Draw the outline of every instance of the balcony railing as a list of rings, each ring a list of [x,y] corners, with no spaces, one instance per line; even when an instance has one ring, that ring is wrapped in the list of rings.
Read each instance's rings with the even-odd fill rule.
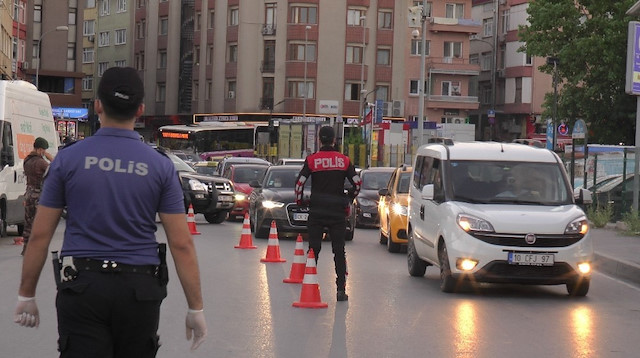
[[[261,65],[261,72],[264,73],[274,73],[275,71],[275,61],[263,61]]]
[[[262,33],[264,36],[268,36],[275,35],[276,33],[276,25],[274,24],[263,24],[262,29]]]

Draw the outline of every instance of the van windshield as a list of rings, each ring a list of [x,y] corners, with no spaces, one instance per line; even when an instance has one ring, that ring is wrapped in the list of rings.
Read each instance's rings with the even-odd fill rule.
[[[478,203],[497,203],[543,205],[557,205],[572,204],[572,202],[562,167],[556,163],[519,162],[479,161],[451,161],[451,180],[454,200]]]

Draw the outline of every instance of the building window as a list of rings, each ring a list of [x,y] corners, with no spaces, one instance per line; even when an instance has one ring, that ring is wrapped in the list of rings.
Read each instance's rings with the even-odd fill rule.
[[[237,62],[238,54],[238,48],[237,44],[230,44],[228,47],[228,62],[231,63],[235,63]]]
[[[363,9],[348,9],[347,16],[347,26],[364,26],[364,19],[360,19],[365,15],[365,10]]]
[[[422,44],[421,39],[412,39],[411,46],[411,55],[417,56],[421,55],[421,48]],[[430,54],[430,42],[428,39],[426,42],[426,52],[425,56],[429,56]]]
[[[444,42],[444,56],[442,57],[449,58],[460,58],[462,54],[462,43],[460,42]]]
[[[486,71],[488,71],[492,69],[492,53],[490,52],[485,52],[487,53],[482,53],[481,68],[481,70]]]
[[[464,18],[464,4],[460,3],[447,3],[446,6],[446,13],[445,17],[448,18],[453,18],[460,19]]]
[[[194,46],[194,50],[193,61],[195,64],[199,64],[200,60],[200,47],[198,46]]]
[[[441,84],[441,94],[444,96],[459,96],[461,95],[460,88],[460,82],[458,81],[443,81]]]
[[[136,23],[136,38],[139,39],[144,39],[146,35],[146,20],[142,19],[142,20]]]
[[[525,58],[525,65],[527,66],[531,66],[533,64],[533,60],[532,56],[528,54],[524,54]]]
[[[363,63],[363,48],[361,45],[359,46],[348,45],[346,49],[346,63],[349,64],[359,64]]]
[[[265,6],[265,24],[274,26],[276,23],[276,10],[277,4],[275,3],[266,3]]]
[[[210,10],[208,18],[208,29],[213,29],[214,27],[214,17],[215,13],[214,10]]]
[[[38,23],[42,21],[42,6],[40,5],[34,5],[33,21]]]
[[[145,67],[144,62],[145,60],[144,51],[140,51],[135,57],[135,68],[138,70],[144,70]]]
[[[480,62],[479,55],[477,54],[470,54],[469,59],[469,63],[472,64],[478,64],[479,66]]]
[[[168,17],[161,17],[159,21],[159,27],[158,34],[163,36],[168,34]]]
[[[77,16],[76,15],[76,10],[75,8],[71,8],[69,9],[68,18],[68,24],[71,25],[76,25]]]
[[[200,13],[199,11],[195,13],[194,20],[194,29],[195,31],[199,31],[201,26],[201,11]]]
[[[70,60],[75,60],[76,56],[76,50],[75,43],[70,43],[66,46],[68,46],[67,51],[67,59]]]
[[[197,101],[199,98],[199,82],[197,81],[193,81],[193,90],[192,92],[193,96],[193,100]]]
[[[317,6],[291,6],[291,14],[290,23],[297,24],[317,24]]]
[[[95,8],[96,6],[96,0],[86,0],[86,4],[85,7],[88,8]]]
[[[144,7],[145,3],[146,0],[136,0],[136,6],[137,8],[141,8]]]
[[[167,51],[165,50],[160,50],[158,53],[158,69],[162,69],[166,68],[167,64]]]
[[[489,19],[483,19],[483,36],[485,37],[489,37],[493,35],[493,19],[491,18],[487,18]]]
[[[117,0],[117,13],[126,12],[127,5],[127,1],[125,0]]]
[[[207,65],[211,65],[213,61],[214,51],[214,46],[212,45],[208,45],[207,50],[206,59],[206,63]]]
[[[231,80],[227,82],[227,90],[228,90],[226,98],[230,99],[234,99],[235,98],[236,88],[236,81]]]
[[[110,14],[110,0],[102,0],[99,11],[99,15],[102,16],[106,16]]]
[[[83,48],[83,58],[82,56],[83,63],[93,63],[94,61],[94,48],[92,47],[86,47],[88,48]]]
[[[156,94],[156,102],[164,102],[166,98],[166,84],[163,82],[159,82],[161,83],[157,83]]]
[[[304,95],[305,89],[304,80],[292,80],[288,82],[289,97],[294,98],[305,98],[305,93]],[[306,87],[307,91],[306,98],[314,98],[314,82],[307,81],[307,85]]]
[[[393,25],[392,18],[393,20],[393,13],[390,11],[379,11],[378,14],[378,28],[381,29],[392,29]]]
[[[289,49],[289,59],[295,61],[305,61],[305,59],[312,62],[315,61],[316,45],[311,43],[307,44],[306,48],[307,50],[305,55],[305,43],[291,43]]]
[[[417,95],[419,94],[419,90],[418,85],[419,87],[419,81],[417,80],[410,80],[410,87],[409,94],[412,95]]]
[[[93,90],[93,76],[90,75],[88,76],[83,77],[82,82],[82,90],[84,91],[88,91]]]
[[[360,83],[346,83],[345,86],[345,95],[344,99],[347,100],[356,101],[360,100],[360,90],[361,88]]]
[[[115,30],[115,45],[121,45],[126,43],[126,29],[119,29]]]
[[[95,20],[85,20],[83,23],[83,36],[95,35]]]
[[[100,62],[98,65],[98,76],[102,76],[104,73],[109,67],[109,63],[107,62]]]
[[[228,26],[235,26],[239,25],[239,9],[236,7],[229,9],[229,13]]]
[[[207,80],[206,82],[205,89],[205,99],[209,100],[212,99],[213,85],[211,80]]]
[[[127,65],[126,60],[116,60],[115,62],[115,66],[118,67],[126,67]]]
[[[501,14],[502,21],[501,24],[501,30],[502,34],[506,34],[509,30],[510,23],[509,25],[510,17],[510,12],[507,8],[507,10],[503,10]]]
[[[389,85],[386,85],[378,84],[376,85],[377,91],[376,89],[375,96],[376,100],[381,100],[384,102],[388,101],[389,97]]]
[[[100,32],[99,34],[98,45],[99,47],[103,47],[111,45],[110,44],[110,36],[109,32]]]
[[[391,55],[391,49],[387,48],[379,48],[377,51],[377,64],[380,65],[386,66],[390,65]]]
[[[514,103],[522,103],[522,77],[519,77],[515,78],[515,94]]]

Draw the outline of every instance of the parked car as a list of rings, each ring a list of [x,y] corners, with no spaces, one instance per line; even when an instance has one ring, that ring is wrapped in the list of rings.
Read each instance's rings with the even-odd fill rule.
[[[249,197],[253,189],[249,184],[252,181],[261,181],[268,167],[267,165],[259,164],[232,164],[226,168],[222,176],[232,181],[236,190],[235,199],[235,204],[229,215],[229,220],[242,220],[249,209]]]
[[[548,150],[519,144],[486,142],[456,142],[452,144],[429,144],[420,147],[415,156],[409,194],[409,211],[407,260],[410,276],[423,276],[428,265],[438,266],[440,273],[440,287],[443,292],[455,292],[464,281],[475,282],[537,284],[565,284],[570,296],[585,296],[589,289],[594,254],[586,215],[579,206],[581,198],[590,197],[588,190],[583,188],[575,201],[565,169],[558,155]]]
[[[362,182],[361,191],[354,201],[354,205],[356,213],[356,227],[378,227],[379,223],[378,206],[379,193],[377,192],[382,188],[386,188],[390,178],[395,169],[392,167],[372,167],[363,170],[359,173]]]
[[[295,237],[299,233],[306,233],[309,208],[298,206],[295,202],[295,185],[298,174],[303,167],[299,165],[275,165],[268,168],[261,183],[253,180],[250,184],[254,189],[249,198],[249,213],[251,228],[256,238],[268,238],[271,222],[275,220],[279,237]],[[353,214],[345,217],[345,223],[347,230],[345,239],[349,241],[353,239],[355,224],[355,217]],[[305,193],[310,193],[311,183],[311,177],[305,185]],[[350,213],[355,212],[350,206]]]
[[[380,199],[378,205],[378,215],[380,219],[380,244],[386,244],[388,252],[400,252],[401,249],[406,248],[407,240],[408,208],[408,197],[410,180],[413,172],[412,167],[403,164],[402,166],[394,170],[386,187],[379,190]]]
[[[276,165],[303,165],[305,161],[305,158],[280,158],[276,163]]]
[[[172,153],[181,159],[186,163],[191,166],[192,166],[197,162],[201,161],[201,158],[194,153],[176,150],[172,150],[171,153]]]
[[[611,205],[613,212],[612,220],[615,221],[622,219],[624,213],[631,211],[633,199],[634,174],[630,173],[625,176],[624,180],[621,174],[607,180],[605,182],[595,186],[593,190],[594,192],[594,199],[592,205],[604,206]]]
[[[219,161],[216,174],[222,176],[228,166],[232,164],[259,164],[266,165],[270,166],[272,164],[268,161],[260,158],[254,157],[225,157]]]
[[[189,205],[192,205],[195,215],[201,213],[209,223],[222,223],[227,217],[234,205],[234,198],[235,192],[233,184],[230,180],[221,177],[205,175],[197,173],[194,169],[173,153],[158,149],[166,154],[173,162],[180,179],[184,195],[185,209],[185,213],[188,211]]]

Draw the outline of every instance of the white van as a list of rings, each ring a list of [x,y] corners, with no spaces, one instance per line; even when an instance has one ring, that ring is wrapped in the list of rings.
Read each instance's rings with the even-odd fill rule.
[[[24,221],[24,195],[26,188],[26,179],[23,168],[23,160],[33,149],[33,143],[37,137],[44,137],[49,143],[48,152],[55,156],[59,143],[59,138],[56,130],[50,102],[48,95],[37,90],[33,84],[23,81],[0,81],[0,236],[6,236],[7,225],[17,225],[19,234],[22,233]]]
[[[464,281],[499,283],[544,284],[565,284],[570,295],[583,296],[588,292],[593,251],[586,214],[576,203],[586,202],[590,197],[589,192],[583,189],[575,200],[562,162],[556,154],[546,149],[510,143],[482,142],[455,142],[451,144],[437,143],[422,146],[417,151],[410,188],[408,235],[408,269],[411,276],[423,276],[428,265],[439,266],[442,292],[455,292]]]

